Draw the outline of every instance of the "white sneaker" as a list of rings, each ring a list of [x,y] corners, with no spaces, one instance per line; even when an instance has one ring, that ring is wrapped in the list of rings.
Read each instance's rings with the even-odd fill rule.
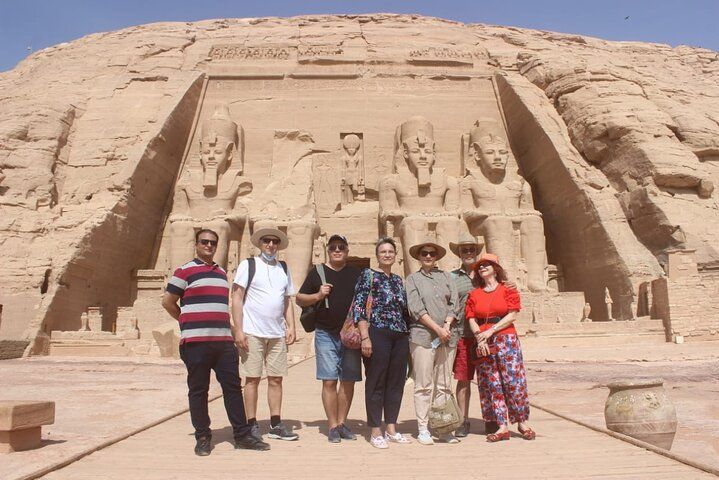
[[[420,444],[425,445],[433,445],[434,441],[429,431],[427,430],[421,430],[417,436],[417,440]]]
[[[460,440],[453,435],[452,433],[447,433],[449,434],[442,435],[439,440],[444,443],[453,444],[460,443]]]

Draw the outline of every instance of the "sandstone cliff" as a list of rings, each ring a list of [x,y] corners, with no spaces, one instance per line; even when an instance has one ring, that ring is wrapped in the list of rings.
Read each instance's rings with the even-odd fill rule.
[[[133,304],[132,271],[154,266],[175,183],[208,74],[232,73],[224,58],[255,60],[253,76],[275,75],[273,68],[286,50],[297,67],[317,68],[354,78],[393,77],[455,85],[479,71],[494,77],[514,153],[544,217],[549,263],[562,264],[568,289],[584,292],[592,305],[603,303],[603,286],[612,286],[616,302],[629,306],[640,282],[662,276],[667,251],[675,248],[694,249],[700,270],[719,264],[719,208],[714,187],[719,179],[719,53],[703,49],[608,41],[572,35],[484,25],[469,25],[432,18],[379,14],[375,15],[216,20],[193,23],[160,23],[93,35],[35,53],[11,71],[0,74],[0,240],[4,254],[0,270],[0,304],[4,304],[0,338],[32,338],[40,331],[78,328],[80,315],[90,304],[111,308]],[[454,115],[437,104],[435,126]],[[303,128],[289,122],[277,128]]]

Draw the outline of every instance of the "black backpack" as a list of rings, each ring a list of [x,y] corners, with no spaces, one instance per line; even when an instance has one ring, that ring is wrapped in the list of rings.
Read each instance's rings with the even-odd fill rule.
[[[256,270],[255,257],[247,257],[248,265],[248,278],[247,285],[245,289],[244,296],[243,300],[246,299],[247,294],[252,280],[254,276]],[[279,262],[285,274],[288,275],[288,269],[287,265],[285,261],[280,260]]]

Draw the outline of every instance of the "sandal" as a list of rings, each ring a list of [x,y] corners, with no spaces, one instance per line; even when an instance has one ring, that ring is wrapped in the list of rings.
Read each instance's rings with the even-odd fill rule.
[[[400,433],[396,431],[394,435],[392,435],[387,432],[385,432],[385,434],[384,438],[386,442],[392,442],[402,444],[407,444],[412,442],[407,438],[405,437]]]
[[[486,440],[487,438],[487,442],[493,443],[501,441],[509,440],[510,438],[510,433],[511,432],[508,431],[504,432],[492,433],[488,435],[487,434]]]
[[[390,447],[384,437],[380,435],[381,436],[371,437],[370,442],[373,447],[380,449],[386,449]]]
[[[523,439],[528,440],[533,440],[536,438],[536,434],[532,429],[528,427],[524,430],[520,427],[518,429]]]

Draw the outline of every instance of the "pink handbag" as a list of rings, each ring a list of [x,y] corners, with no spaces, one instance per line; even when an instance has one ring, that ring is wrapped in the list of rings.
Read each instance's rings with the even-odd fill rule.
[[[354,323],[353,312],[355,305],[355,300],[353,299],[345,321],[340,332],[340,338],[344,347],[351,349],[361,349],[361,335],[358,326]],[[367,299],[365,307],[367,320],[371,318],[373,299],[370,286],[370,292]]]

